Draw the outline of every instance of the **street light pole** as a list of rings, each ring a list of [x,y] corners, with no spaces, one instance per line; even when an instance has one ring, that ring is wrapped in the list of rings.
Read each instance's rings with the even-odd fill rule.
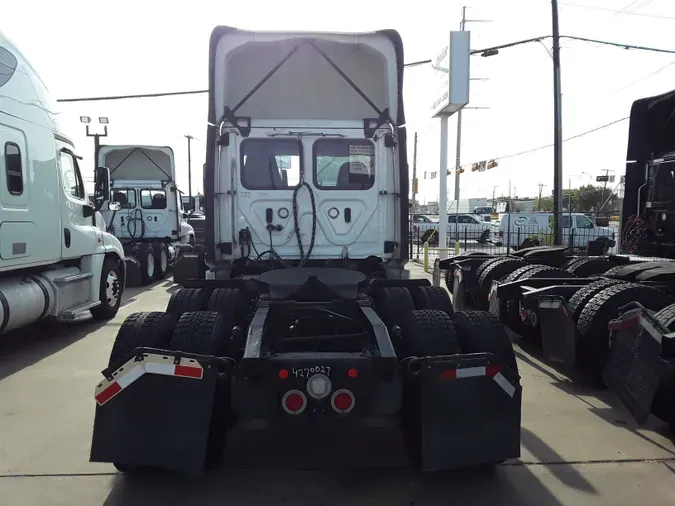
[[[191,176],[191,141],[194,137],[188,134],[184,136],[187,138],[188,146],[187,144],[188,152],[188,193],[189,197],[192,197],[191,184],[192,179]]]
[[[87,116],[80,116],[80,122],[86,125],[86,136],[90,137],[94,137],[94,171],[98,165],[98,155],[100,148],[100,137],[107,137],[108,133],[107,124],[108,126],[109,120],[107,117],[98,117],[99,123],[104,125],[104,134],[96,133],[92,134],[90,131],[91,118]]]

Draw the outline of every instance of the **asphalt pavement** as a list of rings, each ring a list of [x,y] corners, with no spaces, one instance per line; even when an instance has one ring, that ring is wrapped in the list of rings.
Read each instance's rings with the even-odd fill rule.
[[[350,505],[495,505],[632,505],[643,503],[655,506],[675,504],[675,447],[664,425],[654,420],[640,429],[610,392],[587,387],[582,380],[553,368],[516,344],[523,389],[522,458],[499,466],[494,472],[464,471],[422,474],[410,468],[396,433],[380,431],[355,438],[333,434],[315,440],[291,439],[279,441],[269,435],[261,437],[234,433],[224,466],[198,479],[172,475],[130,477],[118,473],[112,465],[88,463],[94,408],[93,392],[120,324],[132,312],[164,309],[175,286],[167,280],[145,289],[129,289],[126,304],[113,321],[103,324],[85,320],[67,324],[41,324],[0,338],[0,505],[134,506],[199,504],[204,505]],[[414,277],[426,276],[418,266],[410,265]]]

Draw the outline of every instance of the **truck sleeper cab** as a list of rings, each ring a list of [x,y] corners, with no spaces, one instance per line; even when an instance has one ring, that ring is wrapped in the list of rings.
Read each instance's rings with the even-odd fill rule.
[[[99,147],[98,158],[100,163],[110,167],[111,181],[111,201],[119,204],[121,210],[104,212],[109,231],[121,240],[127,254],[131,281],[145,285],[154,280],[163,279],[178,257],[180,248],[194,243],[194,230],[187,222],[180,190],[176,187],[174,156],[171,148],[158,146],[117,146],[105,145]]]
[[[103,203],[102,198],[109,187],[108,169],[100,168],[95,171],[95,193],[92,206],[86,191],[74,144],[64,132],[54,102],[40,78],[17,48],[0,33],[0,61],[7,70],[0,75],[0,303],[0,333],[24,326],[46,317],[72,318],[78,313],[89,310],[96,319],[112,318],[118,310],[125,284],[124,252],[121,245],[115,237],[101,229],[102,219],[99,210]]]

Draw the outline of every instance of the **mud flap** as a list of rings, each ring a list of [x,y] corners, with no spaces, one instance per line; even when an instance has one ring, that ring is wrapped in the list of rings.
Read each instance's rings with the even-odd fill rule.
[[[141,286],[141,282],[140,265],[139,261],[133,257],[128,256],[125,258],[126,272],[127,270],[126,287],[137,287]]]
[[[421,359],[419,373],[421,400],[421,466],[424,471],[431,471],[460,468],[499,462],[520,456],[521,388],[518,375],[500,363],[495,355],[488,353],[480,353],[441,357],[429,357]]]
[[[675,334],[671,334],[654,319],[652,313],[638,303],[633,303],[631,309],[609,323],[611,345],[603,376],[604,383],[613,391],[639,424],[643,424],[648,420],[653,402],[661,379],[670,372],[669,362],[662,358],[662,339],[675,339]]]
[[[461,266],[453,268],[453,273],[452,300],[454,311],[460,311],[466,308],[466,284]]]
[[[573,320],[566,301],[564,297],[553,295],[542,296],[535,296],[537,304],[541,335],[542,349],[544,356],[553,362],[563,363],[567,368],[574,366],[576,359],[576,325]]]
[[[103,371],[109,376],[97,385],[95,396],[97,403],[90,456],[90,461],[123,464],[127,466],[146,466],[178,471],[197,476],[203,473],[214,403],[217,381],[223,381],[218,372],[218,359],[200,356],[152,350],[156,353],[142,351],[119,367]]]

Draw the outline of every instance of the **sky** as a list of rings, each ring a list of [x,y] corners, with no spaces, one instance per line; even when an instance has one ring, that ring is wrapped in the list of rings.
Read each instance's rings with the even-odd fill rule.
[[[208,43],[212,29],[219,24],[254,30],[366,31],[387,28],[397,29],[403,38],[406,63],[434,58],[449,37],[449,31],[459,29],[463,4],[467,6],[467,19],[487,21],[467,23],[472,50],[551,34],[551,4],[546,0],[389,1],[385,3],[344,0],[336,4],[301,0],[232,2],[197,0],[179,3],[119,0],[110,4],[76,0],[53,2],[26,0],[3,5],[0,29],[20,47],[56,98],[135,94],[207,89]],[[492,57],[472,56],[470,107],[463,112],[461,165],[497,158],[500,166],[489,171],[462,174],[460,184],[461,199],[508,195],[523,197],[536,195],[542,183],[544,195],[551,193],[553,181],[553,151],[550,147],[519,156],[507,156],[553,143],[553,97],[550,40],[504,49]],[[675,89],[675,54],[630,50],[562,39],[561,52],[563,138],[571,137],[628,116],[632,101]],[[205,157],[207,95],[191,96],[60,104],[86,168],[93,168],[93,139],[86,137],[78,116],[109,117],[109,135],[102,143],[170,145],[175,151],[179,187],[187,191],[188,161],[186,133],[192,135],[192,193],[202,190],[202,168]],[[560,0],[560,34],[675,50],[670,34],[675,28],[675,3],[671,0]],[[429,115],[436,87],[435,73],[427,64],[407,69],[403,80],[409,142],[409,161],[412,168],[413,132],[418,132],[419,201],[438,200],[440,179],[424,179],[424,173],[439,171],[440,120]],[[629,121],[623,121],[563,144],[563,178],[565,186],[589,184],[600,174],[623,174]],[[455,166],[456,122],[454,115],[449,122],[449,167]],[[454,195],[454,175],[448,178],[448,195]]]

